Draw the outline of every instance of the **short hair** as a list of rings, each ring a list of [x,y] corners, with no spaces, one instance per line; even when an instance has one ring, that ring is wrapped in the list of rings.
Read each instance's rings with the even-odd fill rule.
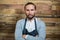
[[[34,6],[34,7],[36,11],[36,5],[33,3],[31,2],[29,2],[25,4],[24,9],[25,9],[27,5],[31,5],[30,4]]]

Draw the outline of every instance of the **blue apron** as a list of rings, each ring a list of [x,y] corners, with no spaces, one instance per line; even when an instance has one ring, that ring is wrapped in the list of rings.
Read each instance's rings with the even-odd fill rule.
[[[24,27],[22,33],[22,35],[29,35],[34,36],[38,35],[37,28],[36,19],[34,19],[35,25],[35,30],[31,31],[33,32],[28,32],[26,28],[26,25],[27,19],[26,17]]]

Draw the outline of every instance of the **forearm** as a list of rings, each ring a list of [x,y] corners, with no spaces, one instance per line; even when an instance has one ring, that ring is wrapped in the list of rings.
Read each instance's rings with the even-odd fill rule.
[[[34,39],[32,40],[36,40],[36,37],[29,35],[22,35],[24,39],[30,40]]]

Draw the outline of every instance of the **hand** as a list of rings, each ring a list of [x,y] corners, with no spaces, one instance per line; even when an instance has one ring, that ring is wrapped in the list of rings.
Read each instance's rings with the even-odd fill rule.
[[[25,40],[26,35],[22,35],[22,36]]]

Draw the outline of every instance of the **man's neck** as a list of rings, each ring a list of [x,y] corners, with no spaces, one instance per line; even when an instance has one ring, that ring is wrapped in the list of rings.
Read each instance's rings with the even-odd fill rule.
[[[30,21],[34,20],[34,16],[32,19],[26,18]]]

